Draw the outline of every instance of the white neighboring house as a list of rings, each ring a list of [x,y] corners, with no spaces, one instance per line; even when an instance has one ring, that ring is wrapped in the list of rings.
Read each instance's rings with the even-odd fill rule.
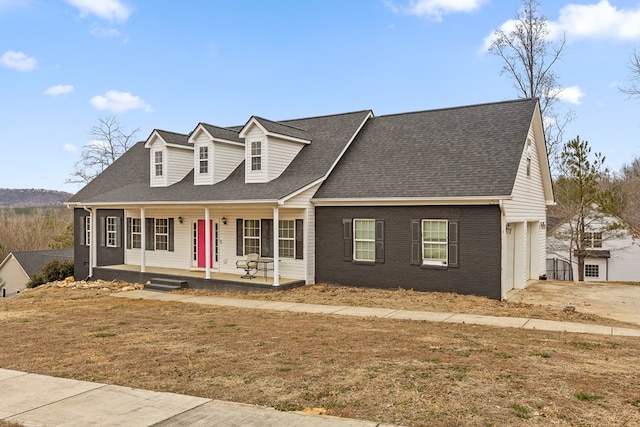
[[[584,265],[584,281],[617,281],[640,282],[640,232],[619,217],[600,213],[596,213],[588,217],[585,234],[587,254]],[[570,254],[571,234],[571,228],[568,221],[560,223],[549,232],[548,241],[548,258],[557,258],[569,262],[572,267],[574,280],[578,278],[578,261],[575,252],[575,243],[572,248],[574,253]]]
[[[69,260],[73,258],[73,249],[56,249],[52,250],[23,251],[9,253],[0,264],[0,298],[13,296],[24,290],[32,275],[41,271],[45,265],[54,259]]]

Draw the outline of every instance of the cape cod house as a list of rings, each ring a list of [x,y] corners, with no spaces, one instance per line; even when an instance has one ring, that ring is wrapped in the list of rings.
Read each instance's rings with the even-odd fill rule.
[[[498,299],[506,297],[507,290],[522,287],[545,272],[546,206],[554,202],[538,100],[528,99],[376,117],[371,110],[275,122],[253,115],[244,126],[221,127],[200,123],[188,135],[156,130],[146,140],[134,146],[68,201],[75,213],[75,275],[142,282],[171,278],[184,286],[204,288],[280,288],[302,284],[323,283],[479,294]],[[260,277],[243,280],[235,262],[255,253],[260,257]]]
[[[0,298],[9,297],[18,294],[25,289],[31,278],[35,273],[40,273],[47,264],[55,259],[62,261],[71,260],[73,256],[73,249],[54,249],[48,250],[20,251],[9,253],[0,264]]]

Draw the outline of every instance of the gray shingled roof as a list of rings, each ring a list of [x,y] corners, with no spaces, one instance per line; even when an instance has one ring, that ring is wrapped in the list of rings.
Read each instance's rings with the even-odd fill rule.
[[[161,136],[166,143],[181,145],[189,145],[188,140],[188,135],[172,132],[158,129],[154,130]]]
[[[216,126],[205,123],[200,123],[207,131],[213,138],[221,139],[223,140],[242,143],[244,144],[244,140],[239,137],[237,130],[226,128]]]
[[[54,250],[25,251],[17,252],[12,252],[13,255],[30,278],[34,274],[40,272],[44,266],[54,259],[68,260],[73,258],[73,249],[58,249]]]
[[[313,198],[348,198],[439,198],[450,197],[463,198],[481,196],[493,197],[510,195],[512,190],[537,101],[530,99],[375,117],[369,120],[331,174]]]
[[[297,127],[280,122],[276,122],[265,119],[257,116],[252,116],[256,120],[269,132],[285,136],[288,136],[309,141],[311,141],[311,137],[308,131],[304,129],[297,128]]]
[[[300,129],[305,129],[313,139],[312,143],[304,146],[285,171],[277,178],[267,183],[245,184],[244,162],[225,180],[214,185],[194,186],[193,170],[181,181],[168,187],[150,187],[149,167],[149,152],[144,146],[144,142],[137,143],[91,182],[70,199],[69,203],[91,204],[110,203],[167,202],[225,201],[244,200],[276,200],[286,196],[325,176],[346,145],[370,112],[370,110],[326,116],[283,121],[284,125]]]

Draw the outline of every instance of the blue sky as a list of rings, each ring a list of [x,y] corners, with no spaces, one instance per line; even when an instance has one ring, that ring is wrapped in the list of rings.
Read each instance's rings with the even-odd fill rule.
[[[89,143],[88,131],[103,117],[113,114],[128,131],[139,127],[138,140],[145,140],[154,128],[189,133],[200,121],[222,126],[243,125],[252,114],[277,120],[371,109],[378,115],[499,101],[518,97],[511,80],[500,75],[501,61],[484,50],[485,39],[516,16],[520,0],[282,0],[278,1],[220,0],[203,1],[133,0],[0,0],[0,188],[43,188],[77,192],[79,185],[65,184],[85,144]],[[640,154],[640,101],[628,98],[617,89],[629,82],[629,57],[640,44],[640,1],[618,0],[541,0],[541,8],[556,33],[566,33],[566,53],[555,69],[564,90],[562,108],[572,108],[576,117],[565,135],[570,139],[578,135],[607,157],[605,164],[615,171]]]

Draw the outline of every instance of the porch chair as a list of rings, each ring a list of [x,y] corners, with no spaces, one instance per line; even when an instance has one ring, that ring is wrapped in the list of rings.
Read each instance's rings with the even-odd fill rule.
[[[246,259],[236,261],[236,268],[245,270],[245,275],[241,276],[241,278],[246,278],[250,279],[254,278],[258,271],[258,264],[257,260],[259,259],[259,255],[254,253],[246,254]]]

